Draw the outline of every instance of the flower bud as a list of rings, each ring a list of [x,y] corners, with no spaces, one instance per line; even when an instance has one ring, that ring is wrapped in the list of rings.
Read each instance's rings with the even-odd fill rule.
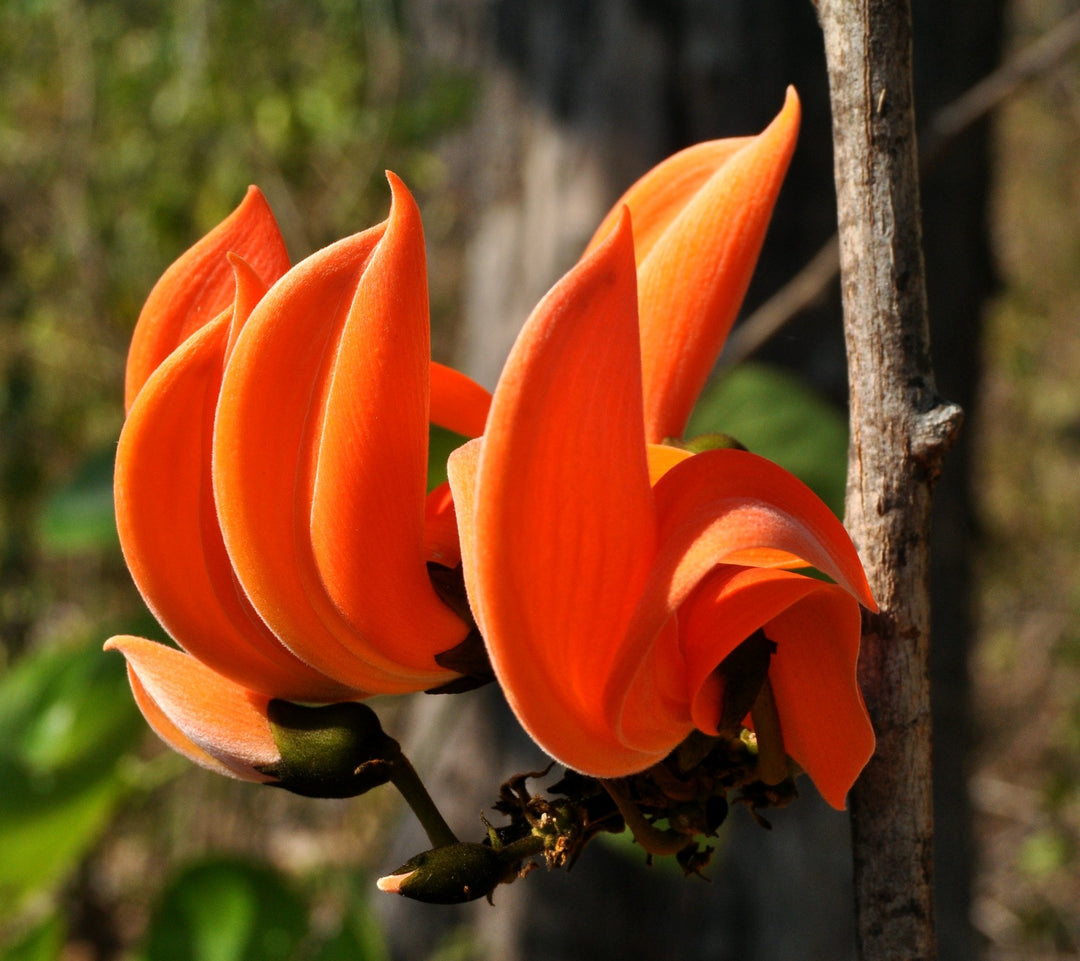
[[[282,760],[260,771],[277,778],[273,785],[307,797],[340,798],[356,796],[389,781],[401,752],[398,743],[383,732],[378,717],[370,707],[356,701],[313,707],[304,706],[275,698],[269,702],[267,715]]]
[[[395,893],[425,903],[448,904],[462,903],[485,897],[490,898],[494,888],[515,870],[517,861],[511,858],[510,864],[500,852],[486,845],[470,842],[458,842],[426,851],[414,857],[389,875],[378,880],[377,887],[384,892]]]
[[[749,450],[739,440],[728,434],[720,432],[712,432],[693,437],[682,442],[681,447],[694,453],[720,449]]]

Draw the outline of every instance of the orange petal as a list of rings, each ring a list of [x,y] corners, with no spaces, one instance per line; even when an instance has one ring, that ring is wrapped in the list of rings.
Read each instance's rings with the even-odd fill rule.
[[[364,648],[412,670],[430,673],[437,670],[433,656],[462,640],[467,628],[434,593],[426,569],[425,532],[430,351],[425,249],[419,210],[405,186],[391,174],[393,203],[386,233],[371,255],[356,292],[337,347],[325,402],[311,506],[310,535],[321,580],[335,604],[365,641]]]
[[[825,573],[870,609],[877,610],[858,555],[843,525],[812,490],[786,470],[758,455],[739,450],[718,450],[701,453],[678,464],[654,487],[665,557],[675,559],[671,584],[679,603],[709,569],[719,563],[740,564],[750,566],[787,566],[792,555]]]
[[[459,642],[466,628],[439,600],[427,580],[424,549],[428,362],[426,299],[421,228],[413,200],[393,177],[394,201],[389,222],[320,251],[290,271],[260,303],[237,340],[223,382],[214,435],[214,489],[225,542],[239,578],[257,610],[288,647],[328,675],[366,692],[398,693],[433,686],[454,676],[436,666],[432,655]]]
[[[454,503],[448,482],[444,482],[430,492],[425,502],[425,555],[427,560],[451,568],[457,567],[461,560],[461,555]]]
[[[525,728],[547,752],[576,769],[605,775],[612,764],[625,766],[627,753],[598,709],[597,696],[621,639],[653,554],[655,531],[643,435],[632,238],[625,216],[610,237],[553,288],[530,317],[512,350],[497,387],[482,443],[474,493],[461,487],[464,462],[476,448],[468,444],[451,458],[451,476],[459,511],[463,556],[473,569],[467,580],[499,682]]]
[[[272,696],[317,701],[341,700],[355,693],[309,667],[281,646],[250,607],[236,583],[217,522],[211,486],[210,453],[212,425],[232,313],[227,311],[192,335],[157,368],[138,395],[123,428],[118,449],[114,485],[117,526],[128,567],[149,608],[174,639],[212,669],[246,687]]]
[[[483,432],[491,401],[491,395],[486,389],[457,370],[432,361],[430,368],[431,407],[430,422],[467,437],[479,437]]]
[[[808,774],[831,806],[842,809],[847,792],[873,752],[874,736],[857,682],[856,667],[861,636],[861,619],[856,599],[839,587],[785,571],[726,568],[708,577],[679,612],[689,667],[688,676],[696,726],[713,734],[723,697],[712,669],[740,642],[760,627],[777,646],[768,670],[787,751]]]
[[[783,566],[795,555],[837,581],[844,590],[870,608],[875,605],[853,544],[834,514],[801,481],[768,460],[744,451],[718,450],[700,453],[677,464],[662,477],[654,489],[660,533],[660,549],[617,663],[611,668],[604,696],[605,709],[618,716],[625,707],[625,697],[662,626],[706,576],[720,564]]]
[[[636,262],[640,265],[667,228],[717,170],[754,138],[738,137],[703,142],[680,151],[655,166],[631,186],[614,205],[593,236],[586,250],[590,253],[613,230],[624,206],[630,210],[632,220]]]
[[[127,360],[125,391],[125,409],[130,409],[135,397],[155,368],[190,335],[232,304],[234,291],[233,271],[225,255],[231,251],[243,257],[261,277],[273,282],[289,268],[288,255],[274,218],[261,192],[251,186],[239,207],[169,267],[151,291],[136,324]]]
[[[769,127],[727,158],[670,222],[639,265],[638,274],[647,439],[652,442],[681,436],[692,409],[713,366],[745,295],[786,170],[795,146],[801,110],[794,89],[789,89],[785,106]]]
[[[201,766],[241,779],[260,782],[272,779],[254,769],[279,762],[280,756],[265,713],[269,700],[225,679],[189,655],[157,643],[132,636],[117,636],[105,643],[105,650],[120,650],[128,660],[129,677],[136,701],[153,729],[175,750]]]
[[[857,603],[850,595],[834,585],[825,585],[772,620],[766,630],[779,647],[770,667],[770,678],[778,709],[787,752],[801,765],[814,782],[824,799],[836,809],[843,809],[846,795],[874,751],[875,738],[856,678],[856,666],[860,640],[861,618]]]
[[[835,588],[805,576],[785,571],[724,565],[711,573],[701,582],[679,609],[679,627],[687,664],[686,687],[695,726],[707,734],[717,735],[723,700],[722,682],[714,673],[716,667],[741,643],[784,611],[818,590]]]

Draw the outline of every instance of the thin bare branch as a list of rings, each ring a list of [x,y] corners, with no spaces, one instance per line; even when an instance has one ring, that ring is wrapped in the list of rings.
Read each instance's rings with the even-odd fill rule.
[[[940,159],[965,131],[996,109],[1026,83],[1056,68],[1080,43],[1080,10],[1063,20],[935,114],[921,137],[920,163],[924,172]],[[722,368],[730,368],[752,356],[793,318],[825,297],[839,270],[838,240],[834,233],[799,272],[733,330],[720,361]]]

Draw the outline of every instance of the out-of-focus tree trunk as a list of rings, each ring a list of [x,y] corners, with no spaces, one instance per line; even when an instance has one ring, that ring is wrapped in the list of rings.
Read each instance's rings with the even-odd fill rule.
[[[748,299],[748,306],[785,282],[835,229],[828,94],[821,37],[812,4],[785,0],[411,0],[403,6],[407,33],[425,53],[476,75],[480,89],[472,121],[442,146],[451,185],[467,212],[461,322],[455,362],[491,386],[513,339],[534,304],[579,254],[601,215],[628,184],[657,160],[692,141],[759,131],[779,109],[787,83],[795,83],[805,107],[802,136]],[[496,893],[496,910],[481,904],[438,912],[395,899],[390,905],[396,958],[423,957],[435,941],[430,925],[476,924],[480,942],[499,960],[627,957],[783,961],[854,956],[848,820],[819,801],[805,780],[802,800],[773,818],[774,831],[763,832],[738,810],[706,884],[642,865],[643,856],[592,845],[570,875],[534,876]],[[951,375],[974,377],[979,304],[990,284],[982,228],[986,178],[985,143],[977,136],[948,165],[947,207],[927,210],[926,244],[932,315],[952,327],[934,338],[939,348],[966,341],[940,368],[943,392],[964,403]],[[493,800],[492,787],[510,774],[543,766],[543,757],[521,734],[493,691],[445,701],[431,698],[418,704],[416,743],[443,747],[429,756],[444,771],[435,793],[459,798],[454,828],[479,837],[478,811]],[[916,2],[916,95],[938,104],[979,77],[996,56],[999,0],[938,4]],[[970,868],[963,783],[964,718],[950,718],[939,748],[952,767],[938,820],[953,827],[940,838],[942,959],[972,957],[966,915]],[[966,710],[964,598],[966,554],[965,474],[954,465],[941,487],[942,527],[960,530],[946,553],[952,593],[948,612],[961,620],[942,629],[941,661],[949,673],[945,710]],[[838,297],[792,322],[768,351],[768,359],[797,368],[840,402],[846,382]],[[415,837],[398,840],[402,860],[424,845]],[[945,192],[929,179],[924,192],[928,208]],[[936,296],[954,298],[937,309]]]

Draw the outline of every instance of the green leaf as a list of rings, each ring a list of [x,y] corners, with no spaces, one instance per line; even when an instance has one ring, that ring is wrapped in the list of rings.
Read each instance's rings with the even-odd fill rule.
[[[59,645],[40,649],[26,656],[0,678],[0,916],[17,908],[31,895],[61,883],[107,827],[127,788],[115,772],[116,762],[143,732],[142,721],[128,690],[122,658],[105,656],[96,641],[85,646]]]
[[[69,482],[51,494],[46,501],[41,517],[39,531],[40,544],[47,553],[54,555],[64,555],[115,549],[118,545],[114,516],[112,485],[115,444],[91,454]]]
[[[69,769],[60,774],[38,774],[12,759],[0,757],[0,919],[18,910],[29,896],[59,884],[106,828],[125,789],[112,770],[90,767]]]
[[[83,645],[56,645],[40,649],[21,659],[0,680],[0,755],[10,755],[35,772],[53,772],[68,766],[92,766],[106,770],[132,745],[143,729],[139,713],[129,693],[123,658],[103,653],[97,640]]]
[[[751,450],[785,467],[805,482],[839,515],[843,513],[847,451],[847,426],[843,415],[790,374],[760,364],[745,364],[726,374],[707,389],[693,414],[686,437],[717,431],[730,434]]]
[[[145,954],[146,961],[287,961],[297,956],[297,949],[307,930],[308,905],[290,889],[281,875],[268,867],[241,860],[215,859],[191,865],[170,883],[155,911],[149,928]]]
[[[0,961],[60,961],[66,933],[66,925],[61,915],[53,914],[38,923],[16,942],[5,948],[0,948]]]
[[[427,488],[429,492],[447,480],[447,459],[452,452],[463,444],[467,442],[469,438],[432,423],[429,427],[429,444]]]

